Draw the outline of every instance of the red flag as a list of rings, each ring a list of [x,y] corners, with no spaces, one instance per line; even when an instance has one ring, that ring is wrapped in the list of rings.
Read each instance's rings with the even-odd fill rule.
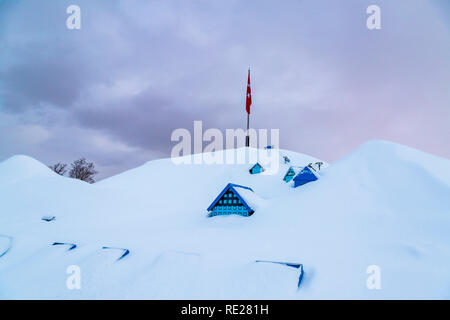
[[[250,107],[252,103],[251,94],[250,77],[250,70],[249,68],[248,75],[247,93],[246,96],[246,110],[249,115],[250,113]]]

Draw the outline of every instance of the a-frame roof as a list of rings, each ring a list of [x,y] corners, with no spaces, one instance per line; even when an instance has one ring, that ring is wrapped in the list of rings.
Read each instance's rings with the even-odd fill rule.
[[[283,180],[285,180],[289,172],[293,172],[293,176],[295,176],[300,172],[303,167],[297,166],[290,166],[286,172],[283,178]]]
[[[319,174],[313,169],[315,168],[310,168],[309,166],[305,166],[294,178],[294,182],[298,177],[300,179],[304,174],[307,175],[312,175],[316,178],[314,180],[320,179],[318,178],[320,177]]]
[[[241,188],[245,190],[247,190],[252,192],[254,191],[250,188],[245,186],[229,183],[216,198],[211,204],[208,208],[207,211],[211,211],[216,204],[227,191],[230,190],[234,193],[246,208],[249,212],[254,210],[248,205],[246,200],[240,195],[237,189]]]
[[[261,164],[260,165],[258,161],[257,163],[253,165],[250,169],[251,171],[254,167],[258,166],[262,169],[264,169],[262,165]]]

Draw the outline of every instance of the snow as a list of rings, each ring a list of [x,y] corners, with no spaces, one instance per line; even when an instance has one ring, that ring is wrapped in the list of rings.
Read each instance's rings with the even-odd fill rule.
[[[242,188],[238,186],[233,186],[240,195],[249,206],[254,210],[258,210],[266,204],[266,200],[258,196],[255,192],[245,188]]]
[[[0,184],[12,184],[20,181],[29,179],[37,177],[50,177],[56,175],[44,165],[38,161],[30,157],[23,155],[16,155],[4,161],[0,167],[0,178],[1,176]]]
[[[166,299],[190,298],[195,299],[283,299],[350,298],[367,299],[450,298],[450,161],[404,146],[384,141],[370,141],[332,165],[322,167],[319,180],[294,189],[282,180],[290,165],[303,166],[321,160],[286,150],[273,150],[281,155],[277,174],[249,175],[249,163],[235,164],[176,164],[170,159],[151,161],[141,166],[92,185],[56,175],[44,165],[27,156],[16,156],[0,163],[0,298],[19,299]],[[250,187],[261,201],[252,217],[226,216],[208,218],[206,209],[229,182]],[[366,287],[367,269],[371,265],[379,265],[381,272],[381,290],[370,290]],[[81,290],[68,290],[66,269],[72,265],[80,266],[81,273]],[[304,274],[301,286],[297,288],[299,270],[281,264],[255,263],[256,259],[303,264]],[[69,251],[67,246],[51,246],[55,242],[76,244],[76,248]],[[49,222],[41,220],[42,216],[55,216],[56,220]],[[225,157],[231,150],[215,153]],[[283,154],[292,160],[284,165]],[[127,248],[130,254],[118,260]],[[102,247],[120,248],[124,250],[106,250]]]

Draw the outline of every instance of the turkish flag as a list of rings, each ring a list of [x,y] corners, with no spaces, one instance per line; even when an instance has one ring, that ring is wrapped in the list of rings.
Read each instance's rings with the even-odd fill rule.
[[[249,115],[250,113],[250,107],[252,103],[251,94],[250,77],[250,69],[248,72],[248,82],[247,86],[246,101],[246,110]]]

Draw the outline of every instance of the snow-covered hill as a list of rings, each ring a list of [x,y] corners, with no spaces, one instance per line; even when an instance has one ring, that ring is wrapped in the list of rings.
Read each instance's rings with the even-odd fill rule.
[[[322,298],[450,298],[450,161],[403,146],[383,141],[370,141],[339,161],[329,166],[325,164],[319,180],[294,189],[281,180],[290,165],[305,165],[319,160],[312,157],[280,149],[280,169],[276,175],[249,175],[249,164],[221,165],[175,165],[171,159],[157,160],[92,185],[58,176],[34,159],[24,156],[15,156],[0,164],[0,298],[195,298],[285,298],[289,299]],[[206,217],[206,208],[229,182],[251,187],[265,202],[251,217],[231,216]],[[82,290],[68,290],[66,268],[71,265],[80,266]],[[381,290],[369,290],[366,286],[368,265],[378,265],[381,271]],[[284,261],[304,264],[304,276],[298,289],[299,270],[285,265],[255,262],[257,260]],[[78,247],[69,251],[67,246],[51,246],[55,242],[75,243]],[[117,249],[101,249],[105,246],[129,249],[131,253],[117,261],[124,251]],[[56,220],[49,222],[40,220],[43,215],[55,216]],[[291,160],[291,164],[283,164],[282,155],[287,155]]]

